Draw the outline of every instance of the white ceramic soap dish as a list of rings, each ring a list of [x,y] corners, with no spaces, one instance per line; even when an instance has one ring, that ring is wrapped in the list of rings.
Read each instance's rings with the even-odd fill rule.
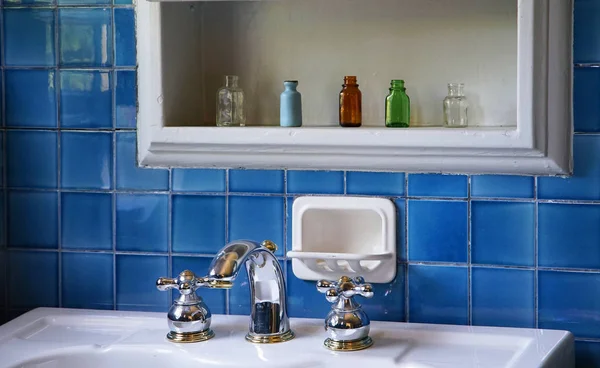
[[[392,201],[381,198],[355,197],[301,197],[294,200],[292,222],[292,250],[286,254],[292,259],[292,266],[295,276],[303,280],[336,279],[343,275],[352,276],[363,276],[369,283],[384,283],[392,281],[396,274],[396,224],[395,207]]]

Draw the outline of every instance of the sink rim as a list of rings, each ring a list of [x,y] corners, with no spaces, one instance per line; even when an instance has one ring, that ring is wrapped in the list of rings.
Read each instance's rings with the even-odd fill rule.
[[[41,332],[45,325],[64,326],[74,333],[89,333],[98,332],[98,336],[109,339],[114,337],[114,341],[106,341],[105,346],[118,346],[127,336],[150,330],[160,330],[163,337],[167,332],[167,322],[165,313],[46,308],[37,308],[15,319],[0,327],[0,346],[17,341],[22,345],[32,343],[40,344],[36,356],[48,356],[50,352],[65,349],[71,350],[82,344],[41,341],[35,340],[35,335]],[[389,340],[404,340],[398,335],[407,334],[407,339],[422,336],[431,340],[433,337],[442,339],[451,334],[462,334],[474,341],[475,337],[491,336],[491,341],[504,337],[506,341],[514,340],[515,348],[522,345],[527,338],[529,342],[519,351],[518,360],[511,367],[515,368],[530,367],[533,361],[541,367],[556,354],[567,350],[574,350],[574,337],[569,331],[492,327],[424,324],[415,323],[372,321],[371,329],[376,349],[378,339],[388,334]],[[212,327],[219,338],[235,341],[239,338],[242,347],[253,346],[245,341],[243,337],[247,331],[249,317],[233,315],[213,315]],[[316,338],[315,333],[323,340],[327,337],[323,329],[324,321],[320,319],[290,318],[292,329],[297,330],[298,338],[285,344],[292,344],[306,338]],[[147,340],[145,345],[136,345],[151,348],[184,350],[196,355],[201,354],[210,342],[184,345],[167,342],[164,338],[160,341]],[[316,356],[335,355],[340,353],[326,351],[319,342],[313,351],[308,352]],[[363,352],[345,353],[357,358],[367,356],[374,350],[369,349]],[[276,353],[278,344],[272,345],[261,345],[261,349],[271,353]],[[28,357],[17,362],[32,362],[36,357]],[[86,326],[95,326],[91,331],[86,330]],[[387,347],[379,345],[380,353]]]

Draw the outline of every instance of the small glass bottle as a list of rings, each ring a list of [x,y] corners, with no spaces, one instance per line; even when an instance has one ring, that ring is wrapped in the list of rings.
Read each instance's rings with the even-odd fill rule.
[[[225,76],[225,85],[218,90],[217,95],[217,100],[216,125],[220,127],[233,126],[245,126],[244,99],[244,94],[242,89],[238,85],[238,76]]]
[[[285,89],[280,97],[280,125],[283,127],[298,127],[302,126],[302,113],[301,94],[297,91],[298,81],[284,81],[284,85]]]
[[[448,95],[444,100],[443,104],[444,108],[444,126],[450,128],[463,128],[468,126],[468,102],[464,94],[464,84],[460,83],[450,83],[448,86]]]
[[[343,127],[360,127],[362,124],[362,95],[358,85],[356,76],[345,76],[344,81],[343,88],[339,96],[339,124]]]
[[[410,98],[406,93],[406,89],[404,85],[404,80],[392,80],[389,94],[386,98],[386,112],[385,117],[386,127],[409,127],[410,123]]]

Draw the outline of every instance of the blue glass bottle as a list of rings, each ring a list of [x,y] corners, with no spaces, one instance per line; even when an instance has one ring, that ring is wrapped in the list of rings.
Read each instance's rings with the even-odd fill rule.
[[[280,104],[280,125],[283,127],[298,127],[302,126],[302,113],[301,94],[297,90],[298,81],[285,81],[284,83],[285,89],[281,95]]]

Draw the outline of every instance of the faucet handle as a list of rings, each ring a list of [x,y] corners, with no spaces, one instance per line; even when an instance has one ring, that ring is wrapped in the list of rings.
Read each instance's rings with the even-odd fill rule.
[[[372,285],[365,282],[364,278],[359,276],[357,277],[351,278],[347,276],[342,276],[337,282],[333,281],[321,280],[317,282],[317,290],[326,295],[326,298],[329,302],[334,303],[338,301],[340,297],[347,299],[349,299],[357,295],[362,296],[366,298],[370,298],[374,296]]]
[[[354,301],[353,297],[359,295],[370,299],[374,294],[371,284],[366,283],[363,277],[357,277],[351,278],[347,276],[342,276],[337,282],[333,281],[321,280],[317,282],[317,290],[326,295],[327,301],[334,303],[325,320],[325,329],[329,337],[325,340],[324,345],[328,349],[336,351],[352,351],[365,349],[369,347],[373,344],[373,340],[369,337],[370,327],[370,322],[369,318],[359,304]]]
[[[174,278],[168,278],[162,277],[157,280],[156,285],[159,291],[167,291],[172,289],[176,289],[183,295],[189,295],[195,292],[200,287],[208,286],[209,284],[208,280],[204,278],[200,278],[195,275],[191,270],[185,270],[180,273],[178,277]]]
[[[208,340],[214,336],[214,332],[210,329],[211,321],[211,313],[208,307],[201,298],[197,295],[196,290],[201,287],[209,285],[208,279],[202,278],[198,278],[191,270],[185,270],[179,274],[177,278],[159,278],[156,282],[157,289],[161,291],[167,291],[173,289],[178,290],[181,295],[176,299],[167,314],[168,324],[170,331],[167,335],[167,339],[173,342],[181,343],[198,342]]]

